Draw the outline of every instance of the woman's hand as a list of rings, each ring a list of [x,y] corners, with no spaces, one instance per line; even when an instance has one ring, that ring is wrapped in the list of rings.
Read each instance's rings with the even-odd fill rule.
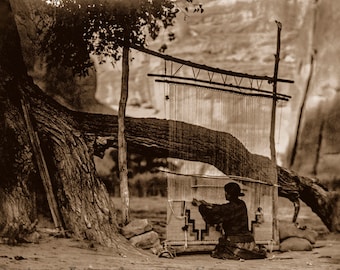
[[[192,205],[196,206],[200,206],[201,205],[201,201],[200,201],[195,198],[193,198],[192,203]]]
[[[213,205],[209,203],[204,200],[198,200],[195,198],[193,198],[192,205],[197,206],[199,206],[203,204],[204,205],[209,207]]]
[[[206,206],[210,206],[212,205],[204,200],[199,201],[202,202],[200,203]]]

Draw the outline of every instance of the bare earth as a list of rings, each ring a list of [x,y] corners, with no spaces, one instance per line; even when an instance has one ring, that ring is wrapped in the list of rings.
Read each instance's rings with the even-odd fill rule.
[[[340,269],[340,241],[326,240],[317,241],[317,247],[308,252],[287,252],[283,253],[275,252],[269,254],[269,258],[264,260],[240,261],[220,260],[212,258],[208,254],[188,255],[179,256],[173,259],[161,258],[141,250],[139,255],[122,249],[120,256],[113,249],[100,247],[94,247],[90,248],[86,243],[68,239],[55,238],[50,236],[42,239],[39,244],[25,244],[18,246],[12,246],[0,245],[0,269],[67,269],[69,270],[84,269],[192,269],[198,270],[217,269],[260,269],[264,270],[268,269]]]
[[[15,246],[0,244],[0,270],[5,269],[66,269],[70,270],[85,269],[181,269],[199,270],[217,269],[233,269],[237,270],[246,269],[276,270],[283,269],[313,269],[317,270],[330,269],[340,269],[340,234],[323,234],[317,241],[312,251],[298,252],[282,252],[275,251],[268,255],[268,259],[262,260],[241,261],[221,260],[211,258],[209,254],[194,254],[177,256],[173,259],[159,258],[149,252],[132,248],[126,249],[126,245],[114,248],[106,248],[83,241],[78,241],[73,239],[59,238],[51,236],[46,233],[42,233],[38,244],[22,244]],[[154,225],[154,230],[159,232],[161,237],[164,237],[165,225],[165,203],[166,199],[162,198],[131,199],[131,216],[148,218]],[[307,208],[302,208],[300,219],[313,227],[322,229],[319,221],[311,214]],[[280,217],[290,216],[291,208],[286,206],[278,210]]]

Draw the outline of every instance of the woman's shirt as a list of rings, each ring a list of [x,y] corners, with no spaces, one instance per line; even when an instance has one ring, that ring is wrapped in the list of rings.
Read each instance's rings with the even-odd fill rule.
[[[201,204],[199,207],[199,211],[205,221],[209,224],[222,224],[222,226],[226,236],[238,235],[240,234],[249,233],[248,222],[247,207],[243,200],[238,199],[229,203],[218,205],[219,204],[207,205]]]

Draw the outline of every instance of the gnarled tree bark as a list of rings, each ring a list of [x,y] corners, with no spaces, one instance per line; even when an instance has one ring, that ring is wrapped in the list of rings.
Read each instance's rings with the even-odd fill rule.
[[[87,140],[87,134],[80,131],[77,122],[69,111],[43,94],[28,75],[22,56],[19,38],[9,1],[0,1],[1,18],[0,25],[0,106],[1,118],[0,167],[1,171],[0,192],[0,239],[4,239],[10,242],[15,242],[34,229],[37,205],[35,199],[37,181],[41,181],[38,176],[36,164],[24,119],[21,103],[24,94],[31,110],[32,122],[39,137],[46,162],[53,185],[53,189],[62,218],[63,226],[76,237],[95,241],[107,246],[115,246],[119,238],[114,208],[104,185],[96,175],[92,156],[93,150],[92,140]]]

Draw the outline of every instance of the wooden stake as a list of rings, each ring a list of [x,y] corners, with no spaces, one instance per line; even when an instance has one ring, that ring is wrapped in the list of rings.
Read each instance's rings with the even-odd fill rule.
[[[39,138],[37,132],[35,131],[30,118],[30,106],[26,101],[24,96],[21,101],[25,121],[32,147],[33,152],[36,159],[37,164],[38,168],[43,184],[46,193],[47,199],[52,216],[54,222],[55,228],[61,231],[62,234],[64,234],[64,230],[62,225],[62,221],[59,212],[57,203],[53,192],[53,188],[44,156],[41,147]]]
[[[276,113],[277,93],[277,82],[278,72],[280,57],[280,38],[282,26],[280,22],[276,21],[278,27],[277,30],[277,48],[275,56],[275,63],[273,81],[273,101],[272,106],[271,125],[270,136],[270,140],[271,158],[274,164],[276,165],[276,159],[275,138],[275,131]]]
[[[119,104],[118,117],[118,161],[120,184],[120,194],[122,202],[122,212],[123,224],[127,224],[130,220],[129,207],[130,209],[129,200],[128,178],[127,159],[127,146],[125,136],[125,119],[126,105],[128,97],[129,66],[129,49],[128,45],[123,47],[122,68],[121,93]]]
[[[276,184],[277,182],[277,173],[276,169],[277,165],[276,153],[275,140],[275,131],[276,113],[277,91],[277,82],[278,72],[280,57],[280,44],[282,24],[277,21],[275,21],[277,25],[277,47],[275,57],[275,62],[273,79],[272,84],[273,82],[273,96],[272,109],[271,120],[270,139],[270,143],[271,157],[272,163],[276,172]],[[278,227],[277,213],[278,199],[278,188],[273,186],[273,240],[275,244],[279,244]]]

